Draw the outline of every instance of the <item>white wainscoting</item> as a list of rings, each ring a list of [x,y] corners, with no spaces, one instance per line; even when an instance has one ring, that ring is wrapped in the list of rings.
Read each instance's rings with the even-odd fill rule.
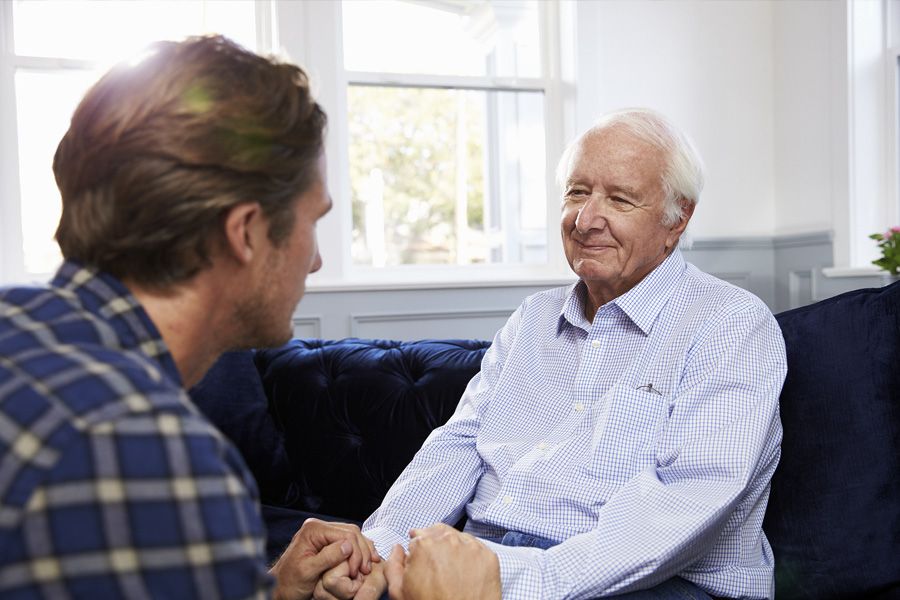
[[[351,326],[350,333],[352,337],[384,339],[422,339],[421,332],[427,331],[430,338],[449,339],[484,338],[486,332],[495,332],[503,326],[516,307],[512,306],[506,309],[484,310],[456,310],[440,312],[400,312],[351,315]],[[397,337],[399,331],[402,337]]]
[[[297,337],[336,339],[355,337],[403,340],[469,338],[490,340],[525,297],[552,286],[548,285],[502,285],[462,286],[450,284],[426,289],[395,289],[388,286],[369,286],[364,289],[324,290],[309,290],[295,313],[294,330]],[[883,285],[888,281],[877,274],[859,277],[827,277],[821,271],[832,263],[832,244],[830,231],[763,238],[738,238],[697,240],[692,249],[684,251],[686,259],[702,270],[755,293],[775,312],[808,304],[853,289]]]

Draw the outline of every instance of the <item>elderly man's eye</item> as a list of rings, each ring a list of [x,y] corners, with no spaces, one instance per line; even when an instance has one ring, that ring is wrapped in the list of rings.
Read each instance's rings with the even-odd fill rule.
[[[564,195],[564,201],[569,202],[576,202],[583,201],[586,193],[582,190],[567,190]]]

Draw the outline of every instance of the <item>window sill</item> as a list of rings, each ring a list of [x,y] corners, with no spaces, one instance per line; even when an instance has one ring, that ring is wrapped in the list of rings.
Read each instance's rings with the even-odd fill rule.
[[[822,270],[823,275],[828,278],[864,278],[879,277],[883,275],[888,276],[887,272],[876,267],[829,267]]]
[[[479,278],[472,278],[464,280],[436,279],[421,278],[414,280],[406,278],[391,278],[385,277],[380,280],[368,279],[363,279],[352,281],[309,281],[306,290],[306,294],[352,291],[393,291],[490,288],[531,287],[549,288],[570,285],[576,281],[574,275],[566,276],[543,275],[535,277]]]

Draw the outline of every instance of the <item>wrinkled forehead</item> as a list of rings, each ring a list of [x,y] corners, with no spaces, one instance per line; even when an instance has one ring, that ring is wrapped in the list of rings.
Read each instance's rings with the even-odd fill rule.
[[[667,164],[665,151],[656,145],[640,137],[623,125],[615,123],[590,129],[574,142],[567,154],[564,171],[562,180],[563,184],[575,177],[582,177],[602,173],[630,179],[638,178],[651,183],[660,182]]]

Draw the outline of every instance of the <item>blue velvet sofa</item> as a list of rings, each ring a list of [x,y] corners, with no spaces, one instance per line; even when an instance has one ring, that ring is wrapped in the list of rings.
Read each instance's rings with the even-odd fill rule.
[[[783,457],[775,475],[764,527],[776,556],[776,598],[786,599],[900,598],[900,283],[884,288],[859,290],[777,315],[787,343],[788,375],[780,400],[784,428]],[[241,450],[258,483],[269,534],[269,553],[274,557],[281,551],[303,519],[310,515],[360,522],[373,510],[430,431],[450,417],[468,380],[475,374],[488,343],[474,340],[431,340],[403,343],[394,341],[349,339],[340,341],[294,340],[280,349],[226,354],[191,392],[195,402]]]

